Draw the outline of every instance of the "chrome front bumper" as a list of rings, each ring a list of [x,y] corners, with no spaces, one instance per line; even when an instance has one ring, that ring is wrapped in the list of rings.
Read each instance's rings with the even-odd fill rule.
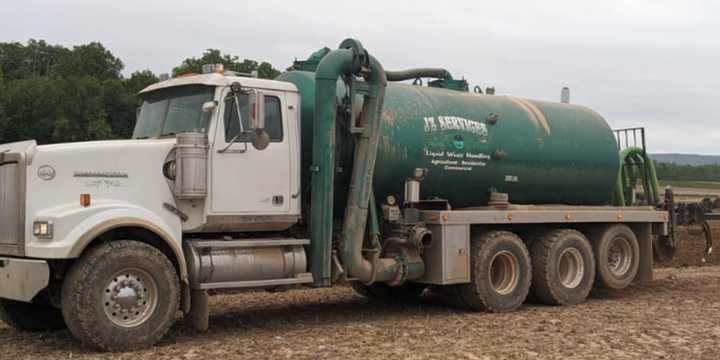
[[[47,262],[43,260],[24,259],[18,258],[0,257],[0,298],[29,302],[41,291],[47,287],[49,283],[49,267]]]

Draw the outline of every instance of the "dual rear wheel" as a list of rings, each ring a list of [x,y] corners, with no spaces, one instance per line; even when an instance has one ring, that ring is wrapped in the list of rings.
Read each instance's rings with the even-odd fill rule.
[[[532,293],[535,299],[545,304],[558,305],[568,305],[581,303],[586,299],[593,287],[595,276],[596,265],[591,244],[585,236],[577,230],[567,229],[557,229],[546,232],[533,242],[531,249],[533,267],[532,286]]]
[[[636,276],[639,265],[639,245],[633,232],[627,225],[618,224],[599,228],[591,233],[592,242],[582,233],[573,229],[554,229],[543,232],[531,242],[529,249],[516,234],[506,231],[488,231],[473,238],[471,244],[471,283],[443,287],[441,291],[455,304],[467,309],[500,312],[514,310],[521,306],[529,294],[537,301],[551,305],[572,305],[585,301],[594,286],[618,290],[629,286]]]

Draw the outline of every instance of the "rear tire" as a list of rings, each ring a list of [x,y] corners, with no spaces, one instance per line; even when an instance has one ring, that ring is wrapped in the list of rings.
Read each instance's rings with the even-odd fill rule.
[[[582,233],[571,229],[558,229],[546,232],[535,241],[531,248],[531,257],[533,265],[533,277],[531,291],[534,298],[542,303],[552,305],[568,305],[581,303],[586,299],[592,289],[595,276],[595,261],[590,243]]]
[[[85,344],[108,351],[130,351],[149,347],[162,338],[173,324],[178,309],[180,293],[178,276],[174,267],[168,258],[156,248],[141,242],[123,240],[102,244],[90,249],[71,267],[64,281],[62,292],[62,311],[68,327],[74,336]]]
[[[427,285],[413,282],[407,282],[399,286],[394,287],[383,283],[375,283],[370,285],[366,285],[359,282],[352,282],[351,285],[354,290],[360,295],[370,299],[388,302],[400,302],[413,300],[421,295],[427,287]]]
[[[602,288],[614,290],[620,290],[625,288],[630,285],[635,278],[639,268],[639,246],[637,238],[632,230],[628,226],[621,224],[616,224],[603,229],[599,229],[593,233],[592,240],[597,265],[596,278],[596,284]]]
[[[515,310],[522,305],[528,294],[532,278],[531,261],[526,246],[518,236],[508,231],[490,231],[473,238],[471,245],[471,283],[454,286],[458,301],[463,307],[472,310],[485,310],[493,312],[503,312]]]
[[[66,326],[60,309],[49,306],[3,299],[0,299],[0,319],[12,327],[20,331],[35,332],[41,332],[66,329]]]

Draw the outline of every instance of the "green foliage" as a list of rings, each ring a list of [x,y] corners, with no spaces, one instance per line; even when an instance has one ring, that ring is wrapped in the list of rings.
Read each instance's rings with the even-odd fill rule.
[[[124,84],[126,91],[132,94],[136,94],[143,89],[148,86],[159,81],[159,78],[153,73],[149,70],[144,70],[132,73],[130,77],[124,80]]]
[[[0,44],[0,70],[8,80],[23,79],[39,76],[58,76],[62,77],[73,76],[88,76],[102,79],[119,78],[123,63],[101,44],[96,42],[75,47],[71,50],[61,46],[49,45],[44,41],[29,40],[26,46],[18,42]]]
[[[258,63],[257,61],[246,59],[240,62],[238,56],[227,54],[222,54],[220,50],[214,49],[207,49],[200,58],[188,58],[183,61],[181,65],[173,69],[173,76],[176,76],[189,73],[202,73],[202,65],[207,64],[223,64],[225,70],[234,71],[244,73],[250,73],[257,70],[259,78],[265,78],[272,79],[281,73],[270,64],[266,62]]]
[[[58,75],[63,76],[87,76],[103,80],[120,78],[120,73],[124,67],[123,63],[101,44],[93,41],[92,43],[74,47],[70,54],[63,57],[58,66]]]
[[[3,98],[5,114],[0,134],[4,141],[12,141],[35,138],[39,143],[47,143],[88,140],[106,138],[112,135],[105,110],[102,84],[99,80],[87,77],[72,77],[59,79],[44,77],[15,80],[8,88]]]
[[[656,172],[659,179],[666,180],[681,180],[704,181],[720,181],[720,165],[702,165],[698,166],[688,165],[680,165],[672,163],[668,163],[656,162]]]
[[[104,139],[130,138],[135,124],[136,112],[140,99],[137,93],[144,88],[158,81],[158,77],[149,70],[137,71],[126,77],[122,77],[123,63],[101,44],[96,42],[69,48],[31,39],[25,44],[17,42],[0,43],[0,144],[36,138],[39,144]],[[227,69],[242,72],[258,71],[260,77],[273,78],[280,73],[268,63],[260,63],[247,59],[240,62],[236,56],[223,54],[218,50],[207,50],[200,59],[188,58],[173,73],[200,72],[203,63],[223,63]]]

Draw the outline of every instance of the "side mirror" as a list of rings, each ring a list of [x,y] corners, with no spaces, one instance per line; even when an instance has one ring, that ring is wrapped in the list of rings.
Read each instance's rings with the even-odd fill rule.
[[[254,148],[258,150],[264,150],[269,146],[270,142],[269,134],[263,129],[256,129],[251,131],[251,142]]]
[[[216,101],[209,101],[202,104],[202,112],[203,114],[207,114],[212,113],[217,106],[218,105]]]
[[[210,101],[203,103],[201,108],[203,127],[207,129],[209,126],[210,120],[212,115],[214,111],[217,107],[218,105],[217,101]]]
[[[250,95],[250,99],[249,99],[252,111],[251,110],[250,118],[251,130],[263,130],[265,127],[265,116],[264,112],[265,108],[264,103],[264,95],[256,90],[254,90]]]

